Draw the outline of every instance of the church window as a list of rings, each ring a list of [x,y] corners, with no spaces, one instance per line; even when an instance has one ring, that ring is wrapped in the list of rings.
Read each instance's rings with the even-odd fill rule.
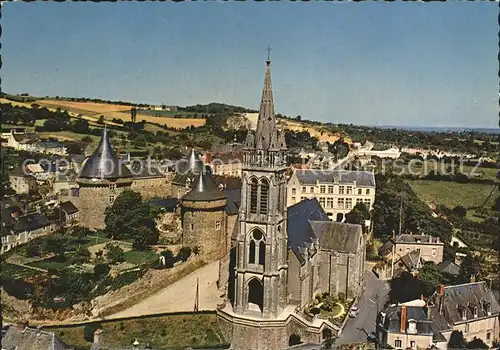
[[[218,230],[221,228],[221,221],[217,220],[215,223],[215,229]]]
[[[255,254],[256,248],[255,241],[253,240],[250,241],[249,254],[249,262],[250,264],[254,264],[255,262]]]
[[[258,198],[257,200],[258,188],[258,184],[256,179],[255,178],[251,180],[250,185],[250,212],[253,213],[257,213],[257,206]]]
[[[267,214],[268,212],[268,201],[269,189],[269,185],[266,179],[262,179],[260,185],[260,200],[259,213],[262,214]]]
[[[339,194],[344,194],[344,186],[339,186]]]

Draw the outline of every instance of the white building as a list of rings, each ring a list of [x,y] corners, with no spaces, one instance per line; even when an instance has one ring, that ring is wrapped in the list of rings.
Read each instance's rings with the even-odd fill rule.
[[[287,207],[302,200],[316,197],[329,217],[340,222],[344,220],[346,214],[352,210],[357,203],[364,203],[371,212],[375,198],[375,178],[373,172],[361,171],[327,170],[295,170],[290,178],[287,185]]]

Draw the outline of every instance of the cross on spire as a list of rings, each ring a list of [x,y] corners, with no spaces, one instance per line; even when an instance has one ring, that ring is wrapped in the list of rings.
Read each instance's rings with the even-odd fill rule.
[[[266,62],[268,66],[269,65],[271,61],[270,60],[270,54],[272,50],[271,46],[269,45],[268,45],[267,49],[268,53],[267,60]]]

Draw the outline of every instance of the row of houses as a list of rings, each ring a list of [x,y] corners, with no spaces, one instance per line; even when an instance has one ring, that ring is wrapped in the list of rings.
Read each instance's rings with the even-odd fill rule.
[[[38,133],[34,132],[27,132],[25,128],[13,128],[8,131],[1,134],[2,146],[10,147],[20,151],[24,151],[42,153],[61,155],[67,155],[67,150],[61,143],[54,141],[40,140]]]
[[[60,228],[74,224],[78,222],[78,209],[72,202],[68,201],[45,207],[44,213],[40,208],[35,211],[29,211],[26,205],[11,199],[4,199],[1,203],[1,226],[2,224],[0,255],[17,246],[27,243],[32,240],[39,237],[51,234]]]

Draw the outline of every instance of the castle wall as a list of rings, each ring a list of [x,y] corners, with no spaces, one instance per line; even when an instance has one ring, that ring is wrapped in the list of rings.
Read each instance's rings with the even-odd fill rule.
[[[143,200],[146,200],[156,198],[162,198],[170,196],[171,192],[171,182],[167,181],[167,177],[153,177],[149,178],[134,178],[131,187],[132,190],[141,194]]]

